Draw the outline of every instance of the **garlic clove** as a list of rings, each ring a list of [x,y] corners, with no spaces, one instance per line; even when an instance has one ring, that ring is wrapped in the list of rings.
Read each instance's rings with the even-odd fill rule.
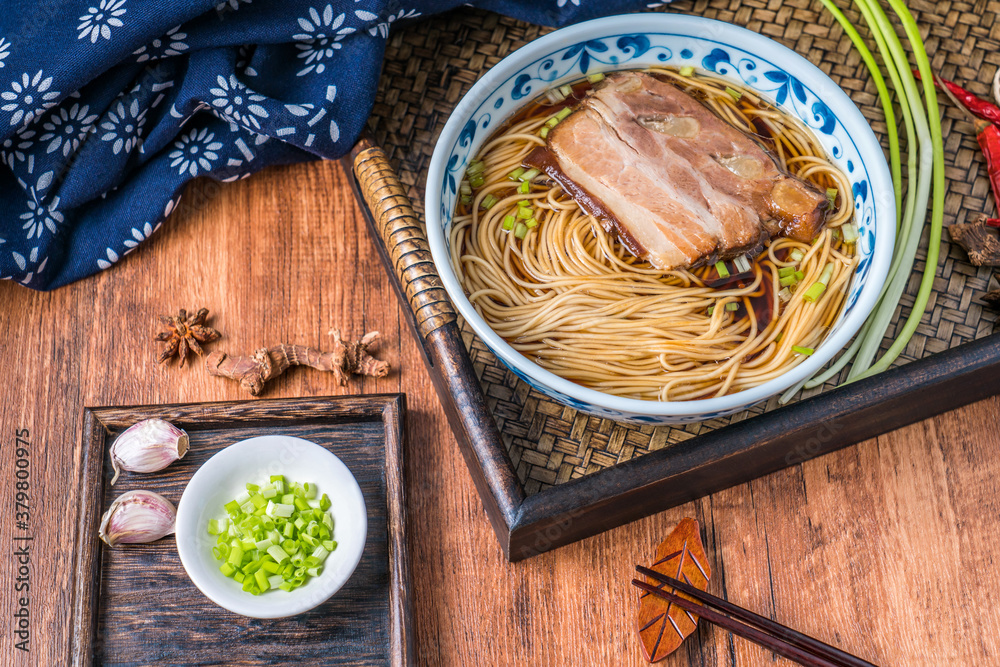
[[[127,543],[145,543],[154,541],[175,532],[176,508],[169,500],[157,493],[145,490],[134,490],[123,494],[113,501],[107,512],[103,515],[98,536],[110,546]]]
[[[159,471],[186,455],[189,445],[189,437],[185,431],[162,419],[147,419],[131,426],[118,436],[110,448],[112,464],[115,473],[111,482],[112,486],[117,479],[121,470],[146,473]]]

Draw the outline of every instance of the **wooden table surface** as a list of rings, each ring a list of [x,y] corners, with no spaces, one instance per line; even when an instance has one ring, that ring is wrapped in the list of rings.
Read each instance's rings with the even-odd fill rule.
[[[995,397],[515,565],[504,561],[424,368],[338,165],[325,162],[266,170],[246,181],[227,185],[196,183],[155,238],[109,271],[46,295],[8,283],[0,284],[0,431],[3,449],[0,478],[6,491],[0,521],[4,550],[0,573],[0,663],[24,665],[65,665],[70,645],[70,616],[83,407],[243,399],[236,383],[209,376],[200,362],[183,369],[155,366],[157,315],[205,306],[224,338],[211,347],[239,354],[282,341],[323,347],[334,324],[353,336],[377,328],[385,338],[381,353],[394,367],[385,380],[359,379],[342,389],[329,374],[296,368],[272,384],[269,397],[385,392],[407,393],[409,506],[416,644],[421,665],[644,665],[634,627],[637,596],[629,585],[633,563],[649,561],[657,544],[684,515],[701,521],[713,570],[710,591],[883,665],[991,665],[1000,655],[1000,613],[991,598],[1000,579],[997,520],[1000,503],[1000,438]],[[752,665],[784,661],[738,638],[703,625],[664,665]],[[14,487],[16,432],[30,431],[30,515],[27,532],[17,526]],[[18,592],[14,535],[31,534],[29,590]],[[30,652],[16,650],[13,615],[20,597],[29,598]]]

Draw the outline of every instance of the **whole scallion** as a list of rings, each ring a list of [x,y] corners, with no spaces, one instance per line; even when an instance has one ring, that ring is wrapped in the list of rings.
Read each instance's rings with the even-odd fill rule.
[[[888,17],[877,0],[856,0],[876,42],[898,98],[908,139],[906,204],[897,220],[898,236],[888,276],[873,312],[853,342],[831,367],[804,385],[814,387],[824,383],[853,361],[848,381],[866,377],[887,369],[905,348],[916,329],[926,309],[936,272],[941,240],[945,181],[941,127],[930,64],[917,25],[905,4],[900,0],[889,0],[889,4],[901,22],[922,79],[926,110],[912,73],[907,54]],[[891,98],[877,64],[858,33],[831,0],[822,0],[852,40],[872,74],[886,116],[891,165],[898,213],[902,199],[899,147]],[[911,312],[889,349],[876,361],[875,357],[911,274],[925,219],[929,199],[931,203],[931,226],[926,264]],[[844,229],[844,240],[849,243],[856,240],[851,230]]]

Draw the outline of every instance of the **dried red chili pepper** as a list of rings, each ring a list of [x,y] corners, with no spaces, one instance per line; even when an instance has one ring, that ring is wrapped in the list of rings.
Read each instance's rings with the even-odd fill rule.
[[[1000,128],[993,124],[978,119],[977,123],[985,124],[984,128],[976,127],[979,145],[985,157],[994,198],[999,210],[1000,208]]]
[[[976,97],[954,84],[949,86],[947,82],[939,77],[935,77],[938,87],[942,89],[951,100],[968,118],[973,125],[977,135],[977,140],[985,157],[992,190],[996,205],[1000,210],[1000,127],[992,123],[972,115],[972,110],[967,107],[964,100],[960,101],[953,88],[963,92],[966,98],[970,98],[978,101],[980,111],[989,107],[996,109],[996,114],[1000,117],[1000,108]]]
[[[1000,107],[988,101],[981,98],[952,82],[939,77],[935,77],[938,88],[944,86],[942,89],[952,93],[960,102],[962,106],[974,115],[990,122],[1000,124]],[[919,81],[920,77],[918,70],[912,70]]]

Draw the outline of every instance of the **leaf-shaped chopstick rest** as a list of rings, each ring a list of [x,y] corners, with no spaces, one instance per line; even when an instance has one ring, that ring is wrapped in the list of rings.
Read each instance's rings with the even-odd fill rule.
[[[693,632],[697,625],[698,617],[665,600],[645,592],[641,592],[637,627],[646,660],[656,663],[678,648],[685,638]],[[698,522],[686,517],[657,548],[655,561],[650,568],[663,574],[688,583],[702,590],[706,590],[711,576],[711,570],[701,540]],[[650,583],[683,597],[687,597],[667,585],[647,578]]]

